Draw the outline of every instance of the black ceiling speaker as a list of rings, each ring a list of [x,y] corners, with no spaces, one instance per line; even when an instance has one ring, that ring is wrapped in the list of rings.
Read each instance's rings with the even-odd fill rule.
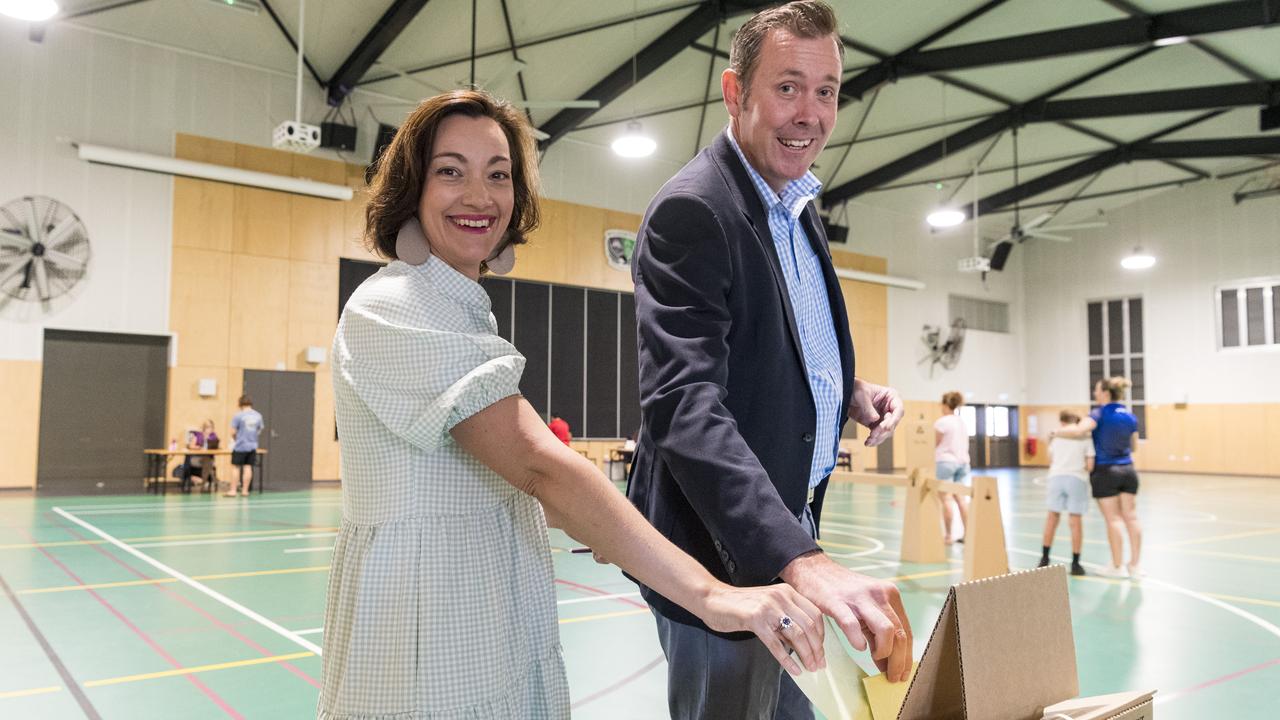
[[[381,158],[382,154],[391,143],[398,129],[397,127],[380,123],[379,126],[371,162],[366,169],[365,178],[367,184],[371,183],[373,176],[377,169],[379,159]]]
[[[1014,244],[1009,241],[1004,241],[996,244],[993,250],[990,265],[992,271],[999,271],[1003,270]]]

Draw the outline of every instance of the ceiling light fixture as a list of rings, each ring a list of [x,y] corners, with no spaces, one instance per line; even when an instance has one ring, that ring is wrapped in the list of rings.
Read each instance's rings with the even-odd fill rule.
[[[643,133],[641,122],[633,120],[627,123],[626,132],[612,142],[611,147],[614,152],[620,156],[630,158],[646,157],[653,154],[656,149],[656,141]]]
[[[933,211],[926,217],[926,221],[931,227],[938,228],[947,228],[956,226],[962,223],[966,220],[966,216],[964,212],[956,209],[946,208],[942,208]]]
[[[1190,38],[1184,35],[1177,36],[1157,38],[1154,42],[1155,47],[1163,47],[1180,44],[1188,42]]]
[[[34,22],[40,22],[48,20],[58,13],[60,6],[53,0],[0,0],[0,14],[22,20]]]
[[[632,103],[632,119],[627,123],[625,132],[611,143],[611,148],[617,155],[628,158],[638,158],[650,156],[655,152],[657,144],[655,140],[644,134],[641,123],[635,119],[636,110],[634,92],[638,79],[637,65],[638,45],[638,2],[633,2],[633,18],[632,22],[633,40],[633,54],[631,60],[632,78],[630,88],[633,94]]]
[[[1156,259],[1153,255],[1147,254],[1140,246],[1135,248],[1132,254],[1126,257],[1121,260],[1121,266],[1126,269],[1131,270],[1142,270],[1152,268],[1156,263]]]

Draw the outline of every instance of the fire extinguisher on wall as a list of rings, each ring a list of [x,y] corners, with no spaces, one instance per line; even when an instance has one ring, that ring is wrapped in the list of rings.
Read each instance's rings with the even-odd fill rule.
[[[1034,437],[1027,437],[1025,443],[1026,453],[1031,456],[1035,456],[1038,451],[1038,438]]]

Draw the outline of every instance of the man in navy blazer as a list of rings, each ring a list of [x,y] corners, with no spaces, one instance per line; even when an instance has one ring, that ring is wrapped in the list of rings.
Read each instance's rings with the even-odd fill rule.
[[[738,30],[722,84],[730,126],[661,189],[644,216],[634,257],[643,421],[627,496],[657,529],[724,581],[741,587],[785,580],[838,623],[856,649],[867,647],[892,681],[904,680],[911,665],[911,630],[897,590],[891,583],[853,573],[824,555],[815,542],[822,500],[846,417],[870,427],[867,446],[887,440],[903,414],[897,392],[857,379],[847,315],[821,223],[811,200],[821,187],[809,170],[834,128],[843,51],[833,13],[824,3],[805,0],[758,13]],[[653,610],[669,668],[669,704],[672,718],[813,718],[807,700],[758,639],[713,633],[686,611],[643,585],[642,594]],[[777,629],[785,643],[791,625],[819,623],[821,618],[782,617]]]

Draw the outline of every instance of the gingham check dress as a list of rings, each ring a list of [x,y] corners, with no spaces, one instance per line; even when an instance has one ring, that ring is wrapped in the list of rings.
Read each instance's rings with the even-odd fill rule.
[[[497,401],[516,394],[525,361],[512,345],[498,337],[487,294],[480,286],[433,256],[421,267],[393,261],[358,288],[346,305],[332,349],[335,400],[342,455],[343,519],[330,570],[325,619],[323,683],[317,716],[325,720],[525,720],[570,718],[569,697],[558,633],[551,560],[544,515],[537,501],[514,488],[453,443],[449,428]]]

